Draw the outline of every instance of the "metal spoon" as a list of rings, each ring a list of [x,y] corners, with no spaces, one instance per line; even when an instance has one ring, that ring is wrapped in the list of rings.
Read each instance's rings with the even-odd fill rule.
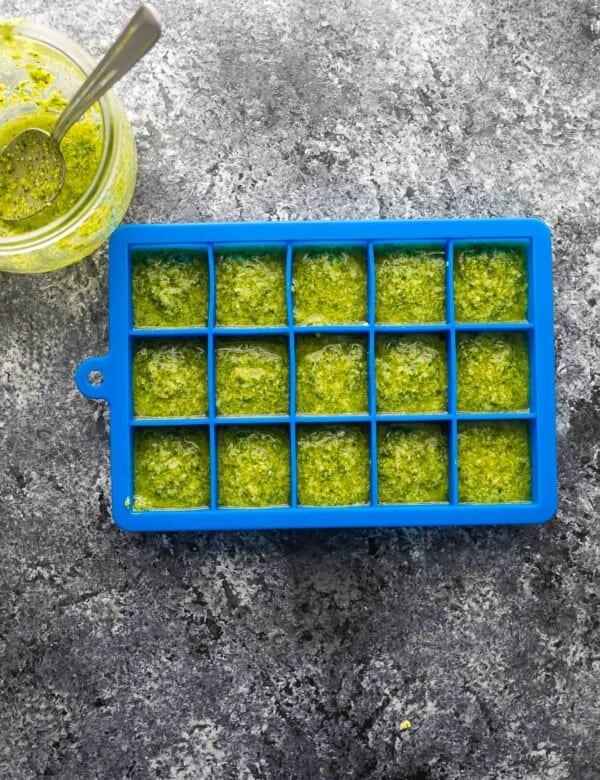
[[[60,149],[60,143],[72,125],[108,90],[130,70],[152,47],[160,37],[161,29],[158,15],[151,5],[144,3],[139,8],[108,52],[81,86],[60,116],[51,133],[37,128],[28,129],[16,136],[0,153],[0,219],[10,222],[15,222],[31,217],[49,206],[59,194],[64,183],[66,172],[65,161]]]

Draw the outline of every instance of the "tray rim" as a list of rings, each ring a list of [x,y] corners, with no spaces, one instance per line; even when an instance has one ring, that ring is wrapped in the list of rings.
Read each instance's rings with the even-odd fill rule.
[[[103,356],[90,357],[78,366],[75,378],[80,391],[92,398],[107,400],[111,407],[110,440],[113,516],[118,526],[128,531],[235,530],[365,527],[433,527],[545,523],[554,516],[558,504],[552,276],[552,245],[550,228],[540,218],[503,218],[274,222],[248,222],[127,224],[117,229],[109,241],[109,351]],[[353,242],[379,244],[419,242],[462,243],[531,243],[529,282],[534,308],[527,321],[516,328],[529,331],[536,353],[530,382],[538,387],[536,413],[529,415],[531,427],[535,427],[538,445],[535,449],[542,462],[532,464],[537,471],[538,496],[524,504],[418,504],[336,507],[279,507],[255,509],[233,508],[135,511],[130,508],[131,462],[131,392],[117,380],[128,356],[123,354],[125,341],[130,342],[132,323],[123,319],[130,314],[130,251],[146,248],[178,248],[243,244],[265,245],[349,244]],[[89,370],[101,370],[105,378],[101,387],[88,384]],[[458,330],[478,329],[470,323],[459,325]],[[123,446],[124,431],[130,438],[128,446]],[[449,412],[448,417],[459,420],[460,414]],[[444,323],[447,330],[457,323]],[[490,323],[478,326],[490,330]],[[160,328],[154,334],[166,335]]]

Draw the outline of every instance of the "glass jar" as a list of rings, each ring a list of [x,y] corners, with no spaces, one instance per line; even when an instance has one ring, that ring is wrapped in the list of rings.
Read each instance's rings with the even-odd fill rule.
[[[88,255],[107,239],[121,221],[132,198],[137,172],[137,161],[134,137],[124,110],[114,93],[108,92],[65,137],[61,146],[67,162],[67,185],[71,169],[73,187],[66,187],[55,204],[29,220],[18,223],[0,222],[0,271],[32,273],[54,270],[74,263]],[[44,121],[48,130],[93,67],[95,62],[85,51],[64,35],[41,24],[0,19],[0,149],[20,131]],[[73,168],[69,169],[68,145],[71,133],[72,154],[78,152],[72,138],[78,138],[80,159],[73,157]],[[85,155],[94,155],[94,165],[87,165]],[[83,136],[83,129],[93,134],[88,139]]]

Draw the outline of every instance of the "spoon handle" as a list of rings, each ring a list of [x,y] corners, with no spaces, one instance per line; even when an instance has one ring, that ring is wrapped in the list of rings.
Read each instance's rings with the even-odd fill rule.
[[[68,130],[83,114],[91,106],[120,79],[149,51],[161,35],[160,20],[154,8],[149,3],[143,3],[136,12],[113,45],[78,90],[60,116],[50,136],[59,144]]]

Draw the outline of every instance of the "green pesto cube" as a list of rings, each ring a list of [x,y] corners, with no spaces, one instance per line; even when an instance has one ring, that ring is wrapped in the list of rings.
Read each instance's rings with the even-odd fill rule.
[[[289,364],[287,344],[281,339],[240,340],[223,338],[217,341],[216,358],[217,414],[225,416],[281,415],[288,413]]]
[[[282,326],[287,323],[285,262],[285,254],[256,250],[252,252],[242,250],[236,251],[221,251],[216,254],[216,320],[218,326],[227,327],[243,326],[254,327]]]
[[[517,246],[475,246],[455,250],[454,269],[454,295],[455,317],[458,322],[487,322],[522,321],[527,319],[527,300],[528,288],[525,250]]]
[[[527,502],[531,500],[531,473],[529,431],[527,423],[516,421],[496,423],[465,423],[460,426],[458,437],[459,501],[465,503],[500,503]]]
[[[287,506],[290,502],[290,458],[288,434],[286,429],[275,427],[262,427],[232,426],[219,429],[218,437],[218,460],[219,506],[252,508],[274,506]]]
[[[210,489],[208,430],[204,428],[174,428],[137,429],[135,439],[134,498],[134,510],[203,508],[209,505]]]
[[[299,414],[341,414],[364,413],[368,412],[368,370],[366,341],[362,337],[339,335],[319,335],[298,336],[296,355],[297,395],[297,410]]]
[[[169,340],[150,339],[138,341],[134,349],[133,366],[133,393],[134,413],[136,417],[182,417],[205,416],[208,410],[207,363],[204,341],[188,339]]]
[[[460,334],[457,347],[458,385],[458,410],[466,412],[502,412],[527,410],[529,406],[529,368],[527,344],[522,334],[491,333]]]
[[[367,262],[364,250],[352,248],[309,248],[295,251],[293,264],[294,319],[297,325],[309,325],[359,323],[367,321]]]
[[[446,343],[444,337],[434,334],[414,335],[387,335],[378,337],[376,348],[376,366],[377,410],[382,413],[437,413],[446,411],[447,405],[448,379],[446,357]]]
[[[448,502],[448,444],[446,432],[442,426],[430,424],[426,425],[409,425],[385,426],[378,430],[378,465],[379,503],[386,504],[425,503]]]
[[[367,504],[370,499],[370,460],[368,434],[362,426],[325,426],[299,427],[297,435],[298,498],[300,506],[342,506]]]
[[[134,326],[138,328],[204,327],[207,323],[209,292],[208,262],[205,251],[179,250],[160,251],[150,254],[140,251],[136,253],[133,259],[133,310]]]
[[[425,323],[437,323],[445,321],[445,280],[446,266],[444,248],[431,247],[399,248],[386,247],[376,250],[375,263],[376,287],[376,322],[386,324]]]

